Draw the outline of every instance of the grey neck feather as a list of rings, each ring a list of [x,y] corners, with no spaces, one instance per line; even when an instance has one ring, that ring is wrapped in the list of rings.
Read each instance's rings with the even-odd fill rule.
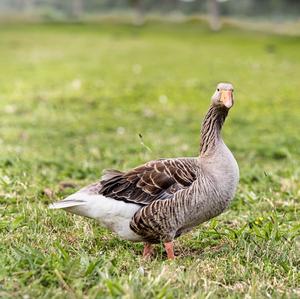
[[[202,125],[201,134],[200,152],[200,156],[203,156],[213,152],[217,145],[221,139],[220,133],[224,122],[228,113],[228,109],[222,106],[219,106],[212,104],[209,109],[205,117]]]

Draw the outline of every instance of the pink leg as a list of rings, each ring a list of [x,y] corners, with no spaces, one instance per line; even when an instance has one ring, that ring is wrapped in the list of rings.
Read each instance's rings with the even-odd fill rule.
[[[153,252],[153,245],[150,243],[146,243],[144,244],[143,257],[146,258],[150,258],[152,256]]]
[[[164,243],[165,251],[166,249],[168,259],[175,259],[175,257],[173,247],[173,242],[166,242],[168,243]]]

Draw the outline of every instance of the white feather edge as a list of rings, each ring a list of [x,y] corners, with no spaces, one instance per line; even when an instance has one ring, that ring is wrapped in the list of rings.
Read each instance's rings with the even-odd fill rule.
[[[140,207],[139,205],[131,203],[127,203],[97,194],[92,194],[82,191],[78,191],[61,201],[53,203],[49,205],[49,209],[63,209],[71,213],[91,218],[97,220],[101,224],[119,235],[121,238],[132,241],[140,241],[143,239],[131,230],[129,225],[132,218],[136,212]]]

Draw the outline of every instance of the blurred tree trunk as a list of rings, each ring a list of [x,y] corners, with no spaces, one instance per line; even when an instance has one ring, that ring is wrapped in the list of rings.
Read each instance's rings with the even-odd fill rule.
[[[24,10],[24,4],[25,4],[23,0],[16,0],[15,5],[15,6],[17,10],[18,12],[19,10],[19,12]]]
[[[219,1],[217,0],[208,0],[209,19],[210,26],[213,31],[217,31],[220,30],[221,26],[220,16],[220,12]]]
[[[134,24],[140,26],[138,25],[142,25],[144,22],[144,14],[142,2],[141,0],[129,0],[129,2],[131,6],[134,10]]]
[[[166,4],[168,10],[171,11],[175,10],[177,7],[177,0],[165,0]]]
[[[29,11],[33,9],[35,5],[35,1],[33,0],[24,0],[24,5],[26,10]]]
[[[77,18],[78,18],[82,15],[83,11],[83,0],[73,0],[72,3],[72,15]]]
[[[16,0],[15,3],[15,8],[20,12],[29,11],[33,8],[35,4],[34,0]]]

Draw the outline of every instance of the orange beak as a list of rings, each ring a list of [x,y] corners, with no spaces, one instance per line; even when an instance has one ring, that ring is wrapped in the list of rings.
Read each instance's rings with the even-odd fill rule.
[[[221,93],[221,102],[223,103],[225,107],[230,108],[231,108],[233,104],[233,100],[232,91],[230,90],[222,90]]]

